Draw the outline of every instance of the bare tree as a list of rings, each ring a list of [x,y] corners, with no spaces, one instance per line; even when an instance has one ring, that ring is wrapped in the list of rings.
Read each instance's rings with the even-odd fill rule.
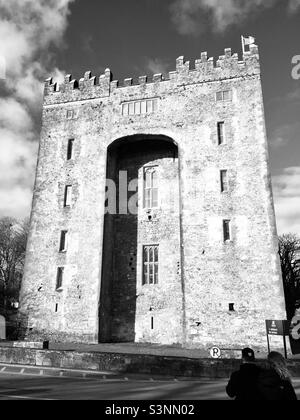
[[[288,318],[290,319],[295,315],[296,304],[300,299],[300,237],[294,234],[288,233],[290,234],[285,234],[279,237],[279,254],[280,256],[283,279]]]
[[[0,304],[5,311],[11,300],[18,300],[23,272],[29,224],[27,220],[20,222],[12,218],[0,218]]]

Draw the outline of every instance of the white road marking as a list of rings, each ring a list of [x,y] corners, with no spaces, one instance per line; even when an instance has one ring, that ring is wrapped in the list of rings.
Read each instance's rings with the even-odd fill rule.
[[[0,393],[0,398],[9,398],[13,399],[30,400],[48,401],[56,401],[56,399],[42,398],[38,398],[22,396],[14,395],[5,395]]]

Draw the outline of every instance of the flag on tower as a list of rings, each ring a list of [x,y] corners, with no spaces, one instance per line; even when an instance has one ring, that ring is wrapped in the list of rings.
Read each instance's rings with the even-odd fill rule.
[[[243,53],[247,52],[246,51],[246,46],[251,45],[253,45],[255,42],[255,38],[252,36],[246,37],[242,36],[241,39],[242,37],[242,41]]]

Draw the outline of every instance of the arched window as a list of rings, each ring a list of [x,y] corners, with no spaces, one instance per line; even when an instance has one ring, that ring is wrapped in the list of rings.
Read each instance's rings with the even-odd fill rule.
[[[149,284],[158,284],[158,275],[159,253],[159,246],[157,245],[152,245],[150,246],[144,246],[143,251],[143,283],[144,285]]]
[[[144,170],[144,208],[149,209],[155,208],[158,207],[158,171],[156,166],[152,167],[145,167]]]

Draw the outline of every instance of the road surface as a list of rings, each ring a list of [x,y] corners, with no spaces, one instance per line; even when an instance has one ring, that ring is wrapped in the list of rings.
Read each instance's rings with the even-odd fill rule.
[[[0,400],[228,400],[224,391],[227,380],[209,380],[183,381],[171,379],[167,381],[159,380],[154,380],[150,377],[146,379],[125,378],[113,379],[88,378],[88,379],[22,375],[18,374],[10,374],[0,373]],[[300,400],[300,379],[293,382]]]

